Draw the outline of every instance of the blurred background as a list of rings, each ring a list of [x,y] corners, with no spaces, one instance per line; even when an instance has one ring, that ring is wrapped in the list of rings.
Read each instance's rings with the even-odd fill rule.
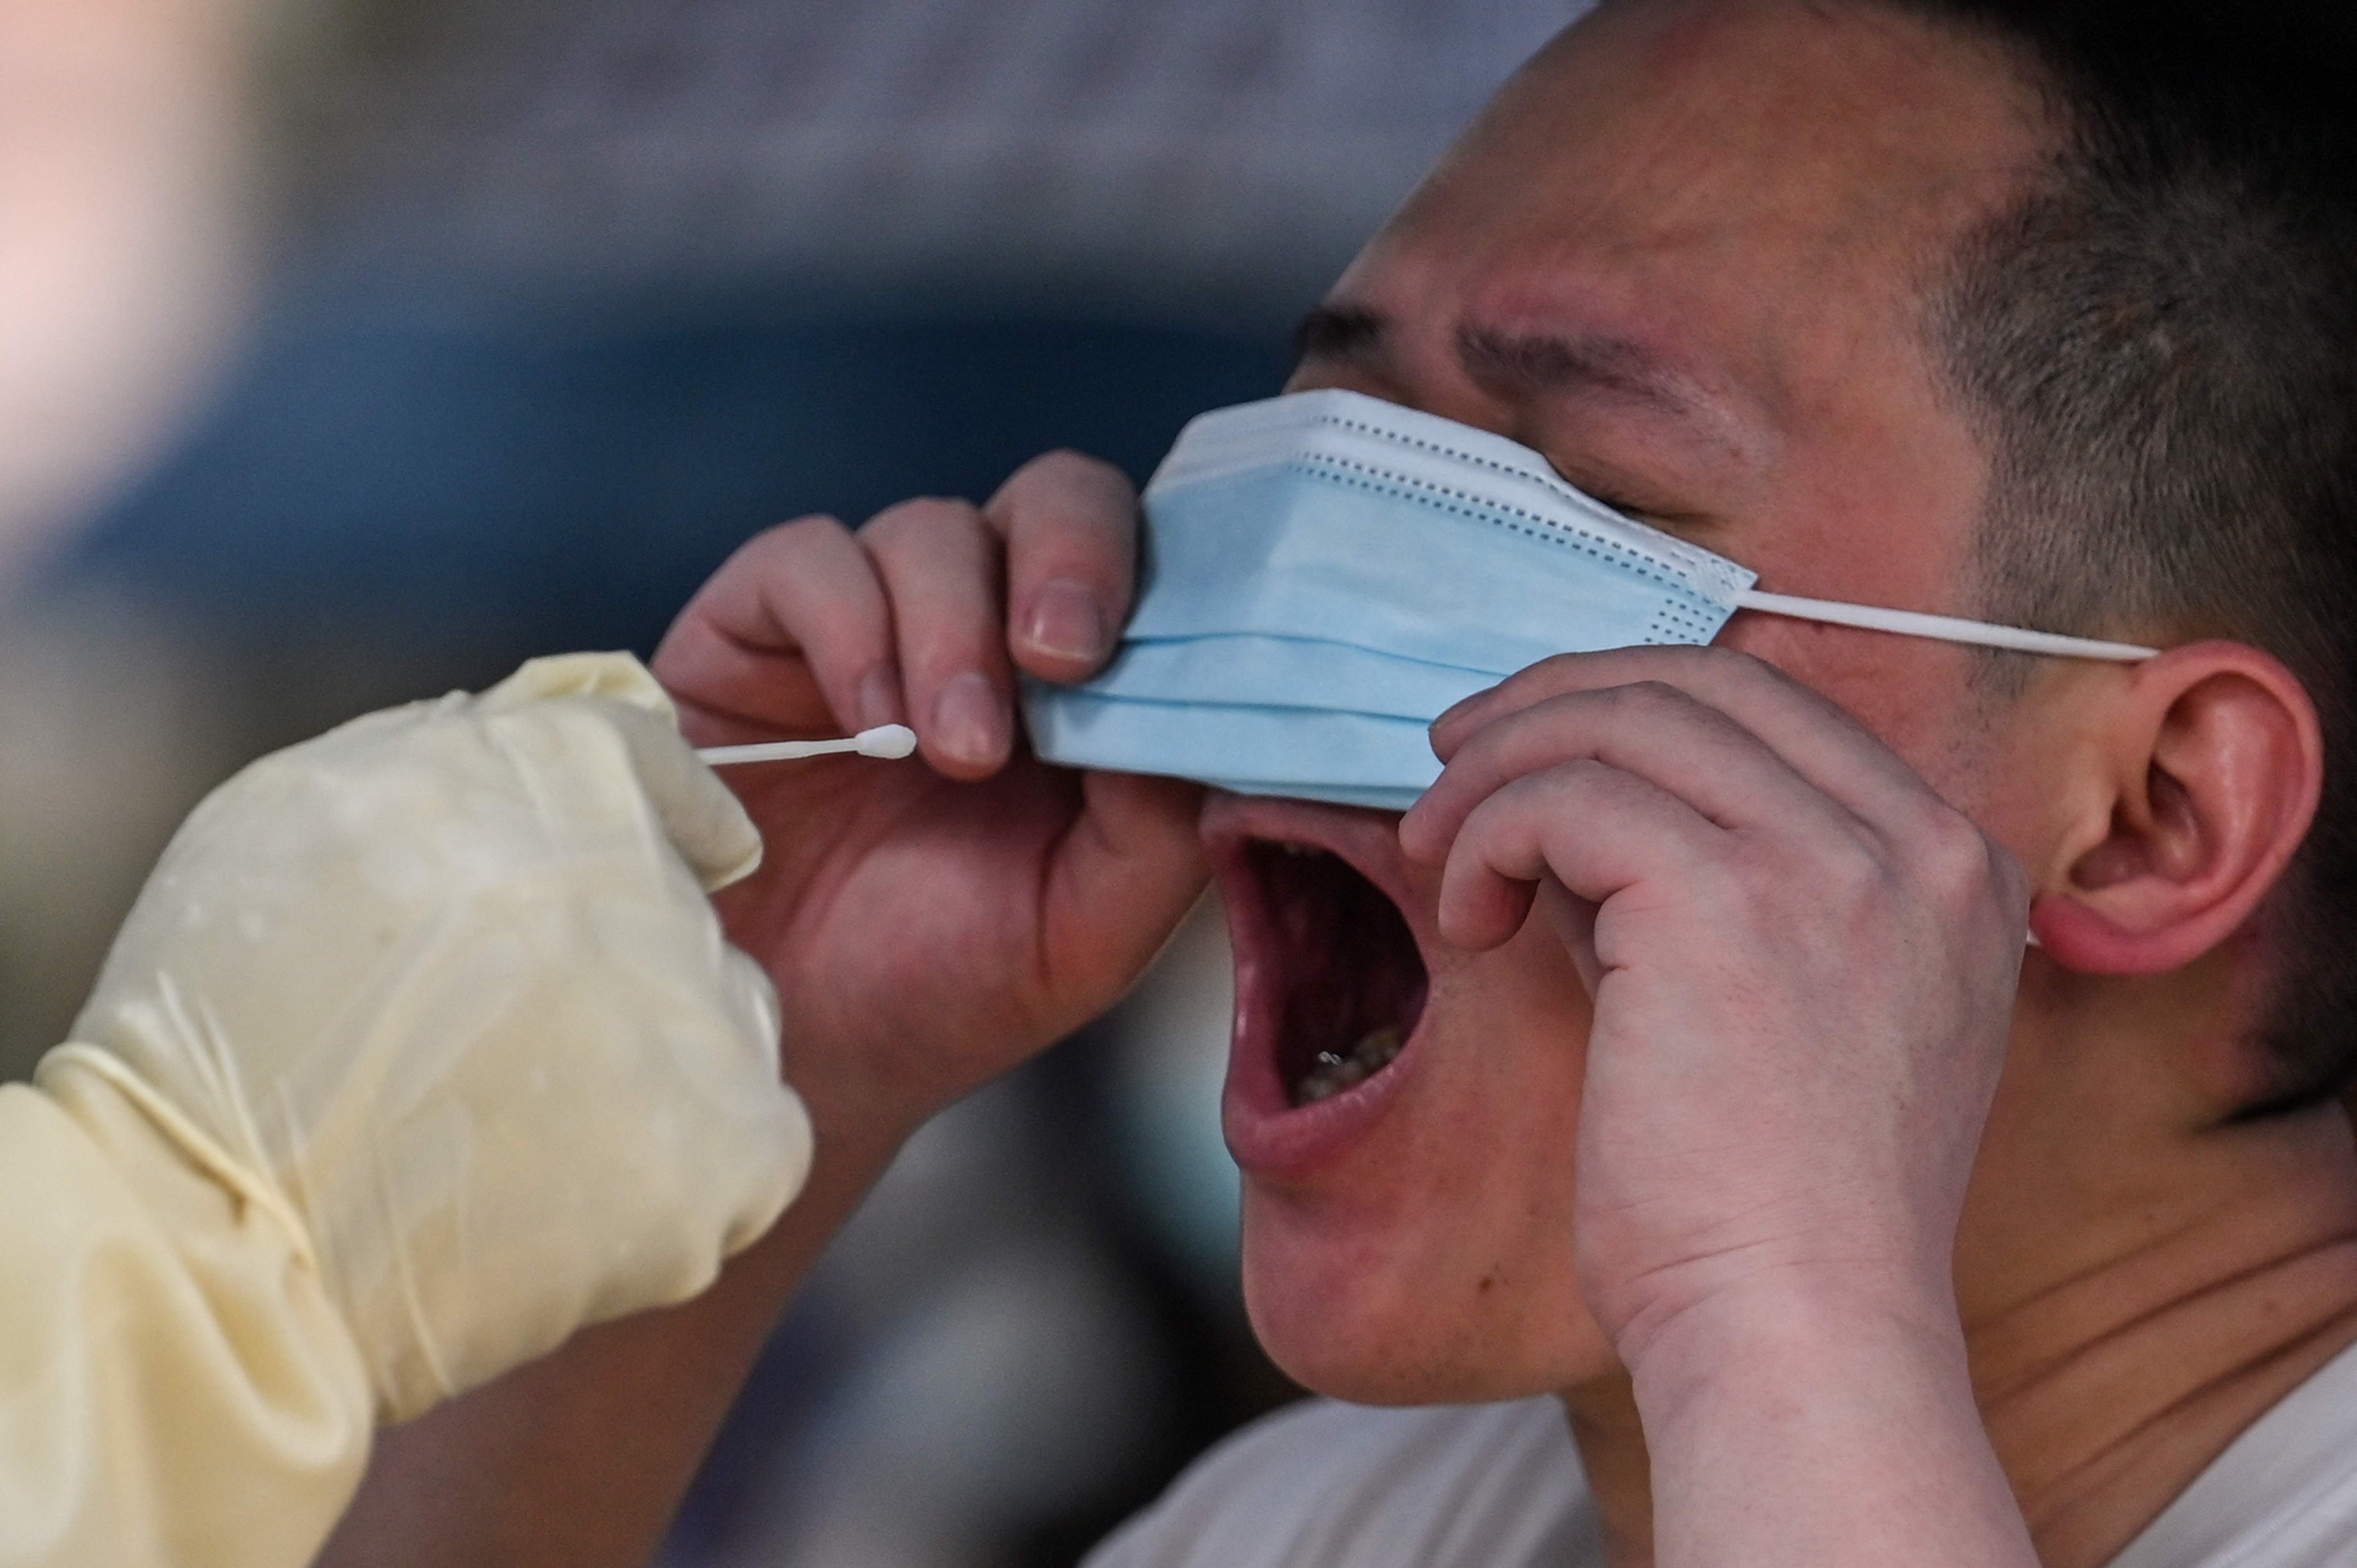
[[[694,585],[751,532],[809,510],[857,519],[912,493],[983,496],[1029,455],[1074,445],[1144,475],[1191,413],[1273,392],[1286,371],[1286,330],[1496,84],[1583,0],[0,0],[0,1076],[20,1076],[62,1034],[149,862],[193,800],[242,761],[373,706],[490,682],[534,652],[651,646]],[[1223,927],[1206,907],[1124,1008],[1024,1072],[953,1109],[913,1143],[771,1344],[666,1549],[671,1568],[1069,1564],[1211,1440],[1294,1394],[1250,1342],[1234,1284],[1234,1178],[1216,1130],[1229,997]]]

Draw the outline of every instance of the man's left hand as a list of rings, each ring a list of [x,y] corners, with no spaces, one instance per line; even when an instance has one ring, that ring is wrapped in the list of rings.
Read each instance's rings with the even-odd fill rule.
[[[1471,949],[1493,948],[1519,929],[1537,898],[1562,935],[1595,1000],[1577,1155],[1577,1257],[1588,1304],[1632,1370],[1682,1319],[1755,1320],[1797,1299],[1855,1301],[1954,1324],[1951,1256],[1963,1196],[2002,1059],[2026,930],[2026,878],[2014,861],[1854,717],[1770,665],[1720,648],[1646,648],[1548,660],[1451,711],[1433,730],[1447,770],[1400,828],[1409,855],[1445,867],[1439,918],[1446,939]]]

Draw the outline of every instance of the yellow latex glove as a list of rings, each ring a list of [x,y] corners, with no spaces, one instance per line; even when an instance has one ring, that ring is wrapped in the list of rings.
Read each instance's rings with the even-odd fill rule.
[[[626,657],[540,660],[492,692],[377,714],[250,767],[199,807],[172,843],[121,934],[70,1042],[43,1059],[34,1089],[0,1090],[0,1563],[300,1564],[315,1554],[360,1479],[373,1419],[400,1420],[553,1348],[582,1325],[689,1297],[775,1219],[808,1170],[808,1120],[780,1078],[776,997],[756,965],[724,942],[705,892],[752,869],[760,841],[737,802],[683,743],[653,680]]]

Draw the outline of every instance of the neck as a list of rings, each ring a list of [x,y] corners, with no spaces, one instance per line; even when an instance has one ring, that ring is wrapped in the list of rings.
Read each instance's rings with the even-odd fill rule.
[[[2173,1165],[2174,1196],[2142,1187],[2145,1213],[2122,1212],[2095,1246],[2078,1251],[2031,1288],[1965,1304],[1965,1322],[1977,1396],[1991,1440],[2012,1481],[2044,1561],[2054,1568],[2095,1568],[2117,1553],[2250,1424],[2357,1337],[2357,1156],[2345,1113],[2330,1106],[2264,1122],[2204,1130]],[[2124,1183],[2115,1202],[2139,1190]]]
[[[2357,1151],[2345,1113],[2331,1105],[2289,1118],[2194,1133],[2164,1165],[2173,1178],[2160,1193],[2123,1172],[2104,1193],[2037,1195],[2045,1201],[2026,1211],[1998,1194],[1975,1194],[1991,1232],[2020,1235],[2024,1212],[2095,1218],[2068,1234],[2036,1235],[2001,1258],[1975,1258],[1971,1213],[1958,1263],[1964,1317],[1981,1415],[2048,1568],[2098,1568],[2115,1555],[2251,1423],[2357,1337]],[[1643,1434],[1626,1377],[1580,1386],[1563,1396],[1602,1523],[1610,1568],[1652,1568],[1652,1505]],[[1975,1290],[1977,1273],[1997,1282]]]

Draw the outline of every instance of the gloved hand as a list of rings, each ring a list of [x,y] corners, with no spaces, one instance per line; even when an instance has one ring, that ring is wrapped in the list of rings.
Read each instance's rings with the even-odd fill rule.
[[[494,691],[377,714],[253,765],[201,804],[171,843],[118,940],[70,1042],[44,1058],[36,1081],[79,1131],[11,1105],[38,1138],[95,1145],[132,1198],[169,1213],[161,1236],[196,1282],[169,1279],[145,1235],[130,1270],[79,1263],[89,1337],[121,1337],[147,1372],[132,1391],[159,1408],[60,1412],[100,1465],[127,1466],[174,1562],[190,1561],[176,1508],[234,1527],[238,1498],[271,1496],[272,1477],[226,1498],[174,1498],[156,1478],[193,1462],[137,1430],[144,1417],[199,1444],[205,1428],[172,1402],[213,1403],[255,1453],[281,1444],[289,1470],[341,1479],[310,1549],[347,1500],[360,1465],[339,1454],[332,1407],[358,1392],[381,1419],[400,1420],[553,1348],[582,1325],[691,1296],[771,1223],[803,1179],[810,1154],[807,1119],[779,1075],[777,1001],[759,968],[724,942],[705,895],[759,861],[759,837],[733,799],[679,738],[661,689],[628,658],[578,656],[534,662]],[[25,1343],[6,1300],[30,1300],[38,1333],[50,1294],[0,1283],[0,1342]],[[37,1434],[8,1432],[10,1402],[0,1389],[0,1464]],[[230,1194],[207,1220],[202,1187]],[[290,1410],[256,1409],[299,1384]]]

